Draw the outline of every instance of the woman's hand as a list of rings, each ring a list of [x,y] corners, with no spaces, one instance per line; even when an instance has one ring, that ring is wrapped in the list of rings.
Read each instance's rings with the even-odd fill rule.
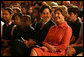
[[[43,47],[39,47],[45,52],[48,52],[48,48],[44,46]]]
[[[43,45],[47,47],[49,52],[56,52],[56,46],[51,45],[47,43]]]
[[[49,49],[49,52],[56,52],[56,48],[55,47],[50,45],[48,49]]]

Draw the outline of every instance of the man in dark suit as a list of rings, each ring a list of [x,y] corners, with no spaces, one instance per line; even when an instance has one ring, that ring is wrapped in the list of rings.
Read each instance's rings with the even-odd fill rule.
[[[42,45],[42,43],[44,40],[51,26],[56,25],[52,22],[51,17],[51,10],[49,6],[44,6],[46,5],[42,6],[40,11],[41,13],[42,22],[38,24],[37,25],[35,29],[35,40],[36,38],[35,42],[36,41],[38,45]]]
[[[5,8],[3,11],[3,19],[5,22],[5,24],[3,26],[3,40],[6,42],[6,41],[9,42],[11,39],[11,32],[13,25],[14,25],[10,16],[11,16],[12,12],[13,11],[9,8]],[[6,44],[7,44],[7,43],[6,43]]]
[[[3,26],[3,32],[2,30],[3,34],[2,36],[3,36],[1,40],[1,51],[5,51],[4,52],[2,55],[3,57],[3,54],[10,54],[10,50],[12,49],[10,49],[12,41],[11,34],[12,27],[14,26],[14,25],[11,18],[12,14],[12,9],[8,8],[4,8],[3,13],[3,20],[5,23]]]

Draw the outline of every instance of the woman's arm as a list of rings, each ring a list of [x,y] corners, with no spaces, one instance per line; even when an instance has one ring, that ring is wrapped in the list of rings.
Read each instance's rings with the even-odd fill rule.
[[[69,27],[68,27],[65,32],[64,37],[62,39],[61,44],[57,46],[57,50],[59,51],[63,51],[66,50],[66,49],[68,46],[70,42],[70,39],[72,35],[72,29]]]

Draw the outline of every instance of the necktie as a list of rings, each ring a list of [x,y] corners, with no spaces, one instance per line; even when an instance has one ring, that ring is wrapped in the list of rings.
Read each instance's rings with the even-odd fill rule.
[[[40,31],[41,30],[42,30],[45,24],[42,24]]]

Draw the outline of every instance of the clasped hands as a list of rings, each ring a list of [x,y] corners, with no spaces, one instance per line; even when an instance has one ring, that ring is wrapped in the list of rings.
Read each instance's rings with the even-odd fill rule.
[[[57,51],[56,46],[49,45],[49,47],[43,46],[44,47],[39,47],[45,52],[51,52],[52,53]]]

